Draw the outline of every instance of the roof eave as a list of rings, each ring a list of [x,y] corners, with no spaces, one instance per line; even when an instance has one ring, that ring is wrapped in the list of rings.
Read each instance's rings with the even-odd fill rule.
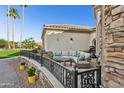
[[[92,32],[96,30],[92,29],[67,29],[55,28],[43,28],[43,33],[45,29],[45,32],[47,30],[51,30],[60,31],[58,30],[63,31],[68,31],[72,32],[70,31],[79,32]]]

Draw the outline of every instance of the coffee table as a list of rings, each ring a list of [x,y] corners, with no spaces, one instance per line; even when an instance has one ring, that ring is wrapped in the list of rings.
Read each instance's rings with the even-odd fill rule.
[[[66,62],[70,62],[70,66],[72,66],[72,62],[73,62],[71,58],[59,57],[58,58],[54,58],[54,60],[61,63],[62,62],[64,62],[64,66],[66,66]]]

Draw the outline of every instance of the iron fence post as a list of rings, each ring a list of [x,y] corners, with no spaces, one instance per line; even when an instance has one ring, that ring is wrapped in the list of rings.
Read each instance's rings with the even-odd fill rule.
[[[20,52],[20,57],[22,54],[21,53],[21,49]]]
[[[78,86],[78,70],[77,70],[75,65],[73,72],[72,70],[73,74],[73,88],[77,88]]]
[[[98,67],[97,78],[97,87],[100,87],[101,83],[101,66],[99,65],[100,66],[96,66]]]
[[[43,66],[43,58],[41,54],[40,59],[41,66]]]
[[[99,66],[99,85],[101,85],[101,66]]]
[[[43,51],[41,51],[40,61],[41,65],[42,67],[43,65]]]
[[[29,60],[30,58],[30,51],[29,53]]]

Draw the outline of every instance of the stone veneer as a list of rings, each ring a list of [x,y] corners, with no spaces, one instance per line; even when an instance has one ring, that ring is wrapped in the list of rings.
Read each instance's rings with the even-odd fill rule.
[[[115,6],[109,5],[107,5],[103,8],[105,8],[104,18],[105,22],[104,26],[105,28],[105,47],[106,51],[105,55],[106,55],[105,59],[106,61],[104,65],[105,67],[105,71],[106,73],[104,74],[103,85],[105,87],[124,87],[124,6],[120,6],[116,5]]]
[[[95,7],[101,11],[101,19],[102,29],[96,32],[100,32],[102,35],[102,37],[100,38],[105,39],[102,41],[103,46],[101,50],[105,52],[99,56],[104,56],[103,59],[100,60],[100,62],[102,66],[102,86],[105,87],[124,87],[124,6],[114,5],[107,5],[103,6],[94,6],[95,13],[96,12],[99,12],[95,10],[96,9]],[[97,29],[98,27],[100,25],[97,25]],[[100,39],[99,37],[96,38]],[[100,43],[102,43],[101,42],[97,42]],[[97,17],[97,13],[96,14]]]

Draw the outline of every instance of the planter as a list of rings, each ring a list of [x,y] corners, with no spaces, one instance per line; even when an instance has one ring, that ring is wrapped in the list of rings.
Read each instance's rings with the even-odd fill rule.
[[[28,74],[28,80],[30,84],[31,84],[35,83],[36,79],[36,77],[35,73],[36,69],[34,67],[30,67],[27,72]]]
[[[28,76],[28,81],[30,84],[34,84],[36,80],[36,76]]]
[[[26,69],[25,68],[25,64],[27,64],[23,61],[20,61],[19,65],[19,69],[22,70]]]
[[[20,70],[24,70],[25,69],[25,65],[21,65],[19,66]]]

